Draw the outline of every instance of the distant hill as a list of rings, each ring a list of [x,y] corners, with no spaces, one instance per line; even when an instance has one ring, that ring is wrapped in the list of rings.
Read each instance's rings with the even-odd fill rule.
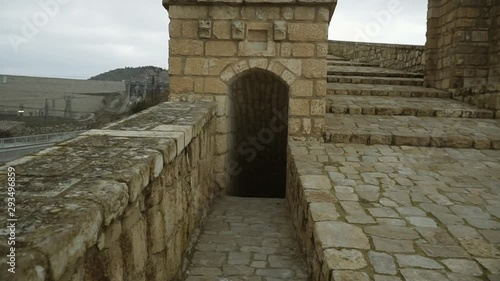
[[[155,70],[159,67],[149,66],[145,66],[141,67],[130,67],[120,68],[106,72],[90,78],[89,80],[110,81],[121,81],[125,80],[140,81],[146,81],[148,76],[155,74]],[[160,74],[160,78],[162,82],[168,82],[168,70],[162,68],[162,72]]]

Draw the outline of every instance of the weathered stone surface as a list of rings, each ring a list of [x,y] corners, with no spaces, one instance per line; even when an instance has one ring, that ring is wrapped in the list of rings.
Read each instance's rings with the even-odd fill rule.
[[[368,234],[380,237],[396,239],[401,239],[408,240],[417,239],[420,237],[417,232],[410,228],[406,227],[383,226],[367,226],[364,230]]]
[[[373,241],[376,250],[381,251],[393,253],[414,253],[415,251],[412,242],[407,240],[398,240],[382,238],[377,237],[373,237]]]
[[[369,276],[365,272],[347,271],[333,271],[333,280],[344,281],[356,281],[354,280],[361,281],[368,281],[370,280]]]
[[[446,277],[442,274],[436,271],[427,270],[419,269],[403,269],[402,268],[401,273],[405,279],[405,280],[410,281],[439,281],[446,280]]]
[[[315,223],[315,232],[317,236],[318,241],[323,248],[336,247],[342,247],[360,249],[370,249],[368,238],[363,232],[361,228],[342,222],[336,222],[332,221],[330,222],[321,222]]]
[[[329,268],[336,269],[344,270],[349,269],[353,270],[356,269],[361,269],[367,266],[367,263],[364,258],[362,253],[356,250],[350,250],[344,249],[340,250],[330,249],[326,249],[324,252],[326,262],[328,263]]]
[[[438,245],[420,244],[419,247],[430,257],[435,257],[456,258],[465,258],[469,257],[468,253],[462,248],[458,246],[442,246]]]
[[[397,254],[396,257],[398,263],[400,267],[417,267],[427,269],[441,269],[444,267],[434,260],[423,256],[417,255],[405,255]]]
[[[446,259],[441,261],[445,266],[453,272],[465,275],[474,276],[481,276],[483,273],[480,267],[475,261],[460,259]]]
[[[382,274],[384,274],[395,275],[397,272],[396,265],[394,261],[394,258],[387,254],[374,252],[370,251],[368,254],[370,261],[370,262],[374,268],[375,272]]]

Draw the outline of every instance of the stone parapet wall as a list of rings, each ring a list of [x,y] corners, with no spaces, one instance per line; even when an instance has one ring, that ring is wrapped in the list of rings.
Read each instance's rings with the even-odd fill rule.
[[[330,40],[328,46],[329,53],[338,56],[346,58],[350,60],[367,63],[386,68],[401,70],[420,73],[424,71],[424,46],[410,45],[386,44],[355,42]]]
[[[311,167],[301,166],[301,157],[310,158],[305,147],[300,147],[303,142],[291,142],[289,146],[287,174],[287,200],[290,207],[292,220],[298,239],[301,244],[302,249],[306,256],[309,269],[312,274],[311,281],[330,281],[330,275],[331,269],[326,261],[324,251],[322,247],[323,243],[320,236],[314,230],[318,223],[322,221],[329,220],[336,214],[334,202],[336,200],[330,191],[330,181],[320,182],[324,177],[321,173],[316,176],[301,176],[301,170],[315,170]],[[310,186],[303,186],[309,182]],[[321,143],[317,143],[318,147]]]
[[[9,166],[15,168],[17,213],[16,232],[16,274],[7,273],[7,255],[0,257],[0,280],[42,281],[76,281],[99,280],[157,281],[174,280],[180,277],[184,261],[188,256],[201,224],[216,194],[213,173],[215,143],[216,107],[214,103],[164,103],[106,127],[102,130],[92,130],[77,138],[57,145],[32,156],[25,157],[8,164],[2,170]],[[0,246],[1,253],[10,252],[5,243]],[[7,173],[2,173],[1,181],[7,183]],[[7,217],[1,216],[0,222],[7,226]]]

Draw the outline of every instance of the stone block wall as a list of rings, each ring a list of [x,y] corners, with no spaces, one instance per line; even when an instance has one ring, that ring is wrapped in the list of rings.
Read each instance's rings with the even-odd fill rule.
[[[486,0],[468,1],[454,0],[450,1],[438,0],[429,0],[428,25],[426,49],[426,82],[429,86],[452,91],[455,98],[483,108],[494,109],[500,109],[500,105],[497,101],[500,89],[498,85],[498,62],[499,58],[498,51],[498,9],[500,1],[490,1]]]
[[[391,44],[368,43],[330,40],[328,45],[329,49],[329,53],[335,55],[346,58],[350,60],[367,63],[386,68],[408,71],[413,72],[423,73],[424,69],[424,46]]]
[[[320,139],[324,128],[324,118],[326,107],[324,98],[326,94],[326,65],[328,25],[336,3],[335,0],[322,1],[282,0],[231,1],[227,0],[209,1],[190,1],[164,0],[164,6],[168,9],[170,20],[169,70],[170,78],[170,99],[174,101],[197,100],[214,101],[218,102],[216,162],[218,180],[222,189],[227,188],[228,180],[227,166],[229,161],[228,152],[231,148],[231,121],[228,116],[232,102],[230,93],[232,84],[251,69],[264,70],[283,82],[288,86],[289,106],[288,110],[289,134],[292,138],[309,138]]]
[[[16,274],[8,273],[6,255],[0,256],[0,280],[42,281],[78,281],[101,280],[156,281],[177,280],[202,222],[216,193],[213,174],[213,167],[215,146],[216,108],[214,103],[194,103],[164,103],[100,130],[92,130],[77,138],[57,145],[32,156],[22,158],[6,165],[15,168],[17,212],[15,253],[17,265]],[[2,253],[8,253],[5,242],[0,248]],[[6,217],[0,217],[0,223],[7,225]],[[2,173],[2,182],[7,182],[6,173]]]
[[[330,274],[332,269],[328,262],[323,248],[324,238],[319,235],[315,229],[318,223],[329,219],[336,214],[329,212],[336,199],[330,191],[330,183],[327,177],[324,182],[324,176],[320,174],[316,176],[301,176],[299,171],[307,170],[311,171],[309,165],[300,165],[301,159],[311,159],[303,142],[291,142],[289,148],[287,174],[287,200],[290,207],[292,222],[294,227],[303,252],[306,256],[310,272],[312,273],[311,280],[318,281],[331,281]],[[303,186],[306,182],[310,186]]]

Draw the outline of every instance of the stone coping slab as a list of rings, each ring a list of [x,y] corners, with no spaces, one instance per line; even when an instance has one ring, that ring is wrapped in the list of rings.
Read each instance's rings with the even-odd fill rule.
[[[398,115],[415,116],[438,117],[484,118],[489,119],[494,118],[495,112],[490,110],[476,108],[466,103],[450,99],[431,98],[391,97],[367,96],[331,95],[327,97],[328,112],[339,114],[387,115]]]
[[[370,146],[354,144],[323,144],[315,142],[291,142],[290,144],[288,198],[292,203],[292,214],[303,245],[307,249],[312,267],[317,269],[313,280],[429,280],[433,281],[450,280],[497,280],[500,273],[500,251],[498,237],[500,233],[500,152],[493,150],[455,149],[378,145]]]
[[[76,264],[88,248],[96,243],[99,229],[103,226],[108,226],[114,219],[123,214],[126,207],[137,199],[145,187],[159,177],[162,170],[190,143],[186,143],[201,133],[202,128],[216,116],[216,103],[208,103],[166,102],[107,126],[105,130],[92,130],[76,138],[56,145],[31,156],[27,156],[11,162],[0,168],[2,172],[0,180],[7,184],[7,167],[14,167],[16,175],[16,196],[18,211],[16,215],[20,218],[16,225],[18,255],[21,261],[35,259],[40,265],[40,271],[33,270],[32,274],[40,278],[31,280],[44,280],[49,273],[42,270],[50,264],[52,278],[59,279],[69,264]],[[0,223],[7,225],[7,218],[5,212],[0,217]],[[7,189],[1,189],[0,194],[3,198],[7,198]],[[5,256],[0,258],[1,264],[6,264]],[[3,244],[0,248],[5,254],[7,250]],[[2,265],[1,278],[6,270]],[[203,147],[197,153],[203,154]]]
[[[376,144],[422,146],[465,148],[492,149],[500,149],[500,120],[464,118],[434,117],[398,116],[356,115],[333,114],[326,114],[326,133],[325,137],[327,142],[342,143]]]

